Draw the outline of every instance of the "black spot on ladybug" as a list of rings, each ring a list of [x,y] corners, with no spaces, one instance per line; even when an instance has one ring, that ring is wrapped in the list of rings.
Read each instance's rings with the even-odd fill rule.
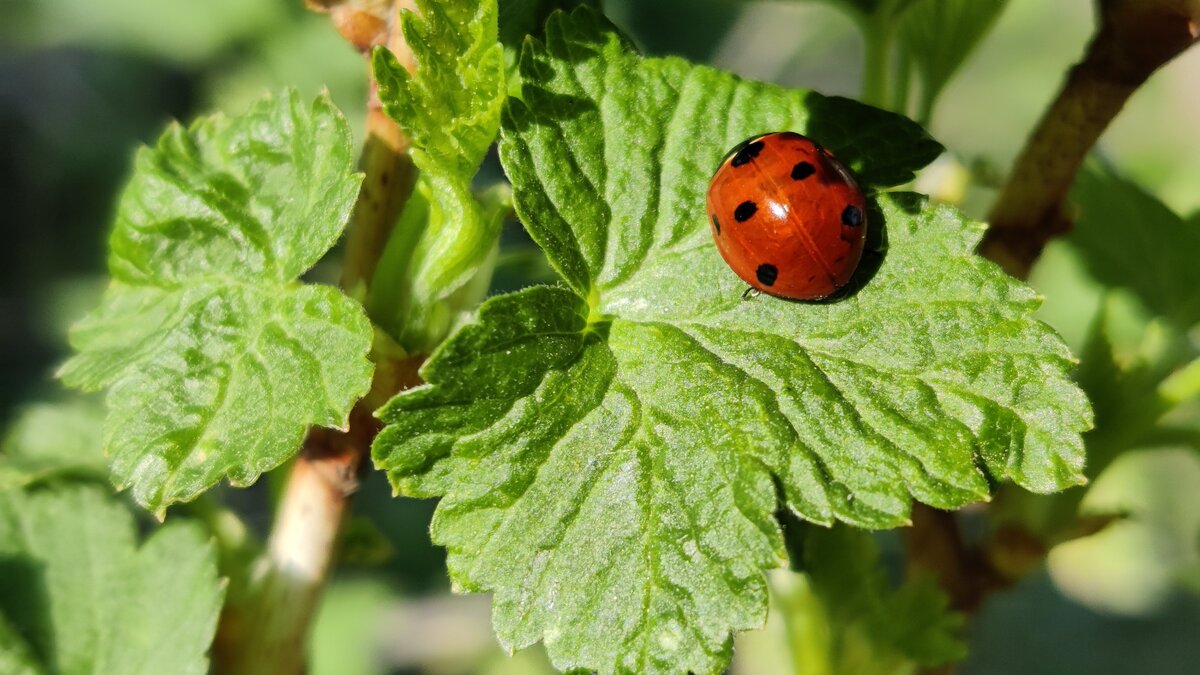
[[[791,178],[798,181],[803,180],[811,176],[815,173],[815,169],[812,164],[806,161],[801,161],[794,166],[791,172]]]
[[[748,163],[753,159],[757,157],[765,145],[763,141],[755,141],[744,146],[735,154],[731,162],[731,166],[735,167],[739,167]]]
[[[816,276],[817,275],[810,275],[807,280],[809,282],[811,282],[815,280]]]
[[[778,276],[778,271],[775,265],[767,264],[760,264],[756,271],[756,276],[759,282],[766,286],[773,286]]]
[[[842,262],[845,258],[845,256],[843,255],[839,255],[841,256],[836,257],[833,262],[838,263]]]
[[[857,227],[862,225],[862,211],[857,207],[849,204],[843,211],[841,215],[841,220],[846,226]]]
[[[711,214],[711,219],[717,235],[720,235],[721,231],[720,225],[716,214]]]
[[[739,223],[744,222],[753,216],[757,212],[757,207],[755,203],[751,201],[744,201],[735,208],[734,215],[734,219]]]

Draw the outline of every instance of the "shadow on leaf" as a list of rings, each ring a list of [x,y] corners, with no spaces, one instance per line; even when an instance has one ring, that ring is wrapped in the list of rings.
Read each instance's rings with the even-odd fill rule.
[[[48,611],[50,603],[46,590],[44,565],[31,557],[23,555],[2,555],[0,559],[0,613],[27,642],[35,654],[44,661],[55,652],[51,618]]]

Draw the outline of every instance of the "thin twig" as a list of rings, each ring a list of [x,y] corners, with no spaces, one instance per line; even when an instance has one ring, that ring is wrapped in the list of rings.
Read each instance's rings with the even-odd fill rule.
[[[1025,278],[1047,242],[1068,229],[1071,222],[1064,212],[1064,200],[1087,153],[1136,89],[1157,69],[1196,42],[1200,34],[1200,0],[1098,0],[1099,27],[1082,61],[1071,70],[1062,88],[1028,140],[989,216],[990,228],[980,246],[980,254],[996,262],[1017,278]]]
[[[365,286],[370,284],[381,252],[396,221],[411,193],[416,176],[416,170],[408,153],[409,140],[396,124],[384,113],[379,99],[377,82],[371,76],[367,109],[366,136],[360,162],[364,180],[347,232],[341,286],[354,296],[361,297]],[[310,8],[329,13],[332,24],[347,41],[369,61],[371,50],[377,45],[386,45],[409,71],[415,70],[415,61],[399,27],[400,9],[416,10],[413,0],[305,0]]]
[[[963,539],[954,513],[940,510],[914,502],[912,513],[913,525],[905,530],[908,553],[907,560],[910,576],[932,574],[946,593],[953,609],[969,613],[976,611],[986,596],[1009,585],[1009,581],[1002,576],[979,550],[967,545]]]
[[[371,412],[394,393],[421,383],[417,371],[424,358],[420,355],[393,356],[381,334],[372,355],[376,364],[371,393],[353,408],[346,431],[314,427],[309,433],[287,479],[265,554],[255,567],[245,596],[227,604],[221,619],[213,654],[216,670],[221,673],[299,675],[306,671],[306,640],[317,603],[332,563],[339,531],[379,424]],[[364,297],[387,239],[412,190],[417,172],[408,154],[409,141],[397,125],[383,113],[372,77],[363,152],[359,162],[365,178],[348,227],[341,285],[352,297]],[[328,12],[335,27],[351,45],[366,56],[375,45],[386,44],[410,70],[416,66],[399,28],[399,8],[413,9],[411,0],[306,0],[310,8]]]
[[[1130,96],[1157,69],[1200,39],[1200,0],[1098,0],[1099,26],[1083,60],[1071,70],[1063,87],[1031,135],[989,217],[990,228],[980,247],[980,254],[1002,265],[1012,275],[1024,279],[1048,241],[1067,230],[1071,224],[1064,212],[1064,200],[1085,157]],[[973,613],[991,593],[1011,585],[1043,559],[1050,543],[1010,526],[1000,527],[978,547],[964,542],[956,515],[915,503],[912,527],[905,533],[911,574],[933,573],[955,609]],[[953,672],[953,665],[929,671],[927,675]]]

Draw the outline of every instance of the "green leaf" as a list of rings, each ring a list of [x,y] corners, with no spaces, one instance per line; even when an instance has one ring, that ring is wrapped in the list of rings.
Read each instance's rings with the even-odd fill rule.
[[[0,616],[0,672],[12,675],[41,675],[46,672],[39,664],[27,643],[8,622],[2,613]]]
[[[916,0],[904,12],[900,19],[898,34],[900,45],[912,63],[922,82],[920,113],[918,119],[929,120],[935,102],[946,84],[985,35],[1008,4],[1008,0]]]
[[[893,18],[899,15],[915,2],[921,0],[834,0],[834,4],[839,5],[857,17],[871,16]]]
[[[308,425],[345,426],[351,405],[369,388],[371,327],[358,305],[333,288],[300,284],[295,280],[338,240],[356,196],[361,176],[353,173],[351,140],[345,121],[324,95],[305,108],[294,93],[263,100],[246,114],[232,119],[218,116],[202,119],[187,129],[173,124],[154,147],[139,151],[133,176],[121,198],[110,244],[109,270],[114,279],[99,308],[74,327],[70,338],[77,352],[60,373],[68,385],[90,390],[109,387],[109,411],[104,440],[118,487],[130,487],[137,502],[159,513],[172,502],[191,499],[227,475],[234,484],[246,485],[295,454]]]
[[[1187,386],[1187,373],[1180,368],[1196,353],[1186,344],[1183,336],[1173,331],[1164,331],[1161,324],[1147,324],[1143,344],[1156,344],[1155,353],[1123,350],[1112,343],[1112,327],[1121,297],[1111,293],[1093,324],[1090,338],[1081,351],[1081,364],[1075,374],[1075,379],[1089,396],[1096,416],[1096,427],[1087,434],[1088,459],[1087,474],[1090,478],[1098,477],[1118,454],[1144,444],[1162,417],[1181,401],[1177,398],[1162,395],[1171,388],[1163,382],[1174,373],[1181,378],[1170,381],[1183,384],[1183,399],[1194,397],[1195,386]]]
[[[498,34],[500,42],[504,45],[507,70],[510,78],[515,78],[521,49],[526,36],[542,37],[546,20],[555,10],[569,10],[581,5],[588,5],[599,8],[596,0],[498,0]]]
[[[94,400],[81,398],[54,404],[38,404],[26,408],[13,424],[0,446],[0,490],[23,486],[62,476],[105,476],[107,463],[102,451],[103,408]]]
[[[569,10],[581,5],[587,5],[598,8],[597,0],[498,0],[498,19],[500,40],[506,48],[514,50],[518,56],[526,35],[541,38],[546,19],[556,10]]]
[[[1090,163],[1078,174],[1071,196],[1079,211],[1076,225],[1066,240],[1069,245],[1080,251],[1092,276],[1107,286],[1129,290],[1154,314],[1162,316],[1184,331],[1200,321],[1200,268],[1193,263],[1200,254],[1200,224],[1188,222],[1175,214],[1160,201],[1133,183],[1094,163]]]
[[[1197,351],[1187,332],[1200,316],[1190,285],[1200,281],[1190,261],[1200,253],[1200,226],[1180,219],[1154,197],[1096,161],[1088,161],[1078,175],[1072,194],[1077,222],[1070,233],[1049,245],[1030,278],[1049,299],[1039,314],[1061,330],[1081,333],[1077,340],[1081,363],[1073,375],[1092,402],[1097,425],[1085,435],[1088,452],[1087,477],[1103,480],[1110,466],[1128,454],[1169,445],[1193,445],[1196,439],[1185,427],[1194,421],[1198,384]],[[1095,523],[1081,522],[1081,504],[1092,491],[1069,491],[1049,498],[1013,493],[1004,496],[990,514],[1053,545],[1094,531]],[[1116,509],[1113,514],[1127,516],[1127,509]]]
[[[13,633],[20,636],[45,673],[118,675],[207,672],[207,651],[213,637],[224,591],[217,577],[214,552],[200,528],[184,523],[163,526],[139,546],[132,514],[100,488],[75,485],[49,490],[0,492],[0,610]],[[3,647],[8,641],[0,636],[0,654],[13,654]]]
[[[1072,196],[1078,212],[1077,223],[1061,244],[1082,262],[1081,276],[1090,278],[1104,293],[1076,378],[1092,400],[1099,424],[1089,435],[1089,476],[1096,476],[1121,452],[1144,445],[1161,418],[1179,405],[1195,398],[1199,391],[1194,363],[1197,353],[1187,333],[1200,319],[1200,305],[1193,290],[1200,278],[1190,261],[1200,253],[1200,229],[1174,214],[1156,198],[1096,162],[1089,162],[1077,177]],[[1180,413],[1172,413],[1170,420],[1182,420]],[[1171,247],[1161,247],[1161,241],[1172,241]]]
[[[372,61],[384,110],[403,128],[413,143],[412,158],[422,173],[421,200],[410,208],[421,210],[419,215],[406,214],[394,233],[381,274],[372,284],[375,295],[367,301],[375,316],[408,350],[428,351],[445,336],[445,301],[479,274],[493,256],[502,220],[483,208],[471,193],[471,180],[498,131],[501,108],[506,97],[504,53],[498,37],[496,0],[469,3],[465,0],[417,0],[419,14],[404,10],[401,15],[403,32],[418,64],[413,76],[384,47],[375,50]]]
[[[402,30],[417,63],[416,75],[411,75],[387,49],[377,48],[373,55],[373,65],[380,89],[380,99],[388,115],[398,122],[421,153],[413,158],[455,169],[457,173],[473,174],[487,149],[495,139],[505,92],[502,47],[498,40],[496,1],[470,2],[463,0],[417,0],[417,12],[405,10],[401,13]]]
[[[473,263],[474,274],[452,292],[435,294],[419,281],[440,269],[438,254],[448,241],[436,235],[456,228],[453,216],[437,206],[437,197],[425,176],[421,176],[416,183],[403,212],[381,256],[366,304],[370,315],[402,345],[411,351],[426,353],[446,337],[451,327],[465,318],[465,314],[474,309],[486,294],[498,248],[494,241],[483,257]],[[472,200],[470,208],[484,230],[495,233],[486,236],[496,238],[504,220],[512,211],[510,194],[506,185],[498,184]],[[427,301],[431,297],[439,297],[437,301]]]
[[[961,615],[949,610],[947,599],[931,577],[920,577],[895,588],[890,585],[881,566],[877,547],[870,534],[839,526],[829,529],[808,527],[804,538],[802,567],[819,602],[832,639],[827,657],[832,673],[894,673],[916,671],[915,666],[929,667],[963,659],[967,652],[961,637],[964,621]]]
[[[1039,303],[1033,292],[972,252],[984,229],[948,207],[931,207],[913,195],[875,194],[869,220],[875,241],[848,298],[828,303],[793,303],[769,297],[741,300],[743,285],[719,258],[710,236],[703,201],[711,171],[734,143],[760,132],[790,129],[811,135],[847,162],[870,189],[904,181],[941,151],[919,127],[900,117],[848,101],[751,82],[676,59],[639,58],[594,12],[552,16],[543,43],[529,43],[522,60],[523,100],[509,100],[500,153],[513,184],[517,211],[567,286],[535,287],[487,301],[472,322],[439,347],[421,373],[428,384],[396,397],[378,413],[388,424],[375,441],[374,458],[402,494],[443,497],[433,523],[433,538],[448,547],[451,578],[464,590],[494,592],[494,624],[504,646],[517,649],[542,638],[556,666],[611,672],[720,672],[729,658],[730,631],[761,626],[767,605],[762,568],[780,565],[785,555],[774,513],[779,497],[808,520],[882,527],[905,523],[913,498],[947,509],[987,498],[990,480],[1008,479],[1042,492],[1078,483],[1083,456],[1079,432],[1091,423],[1087,402],[1066,374],[1072,358],[1056,334],[1029,316]]]

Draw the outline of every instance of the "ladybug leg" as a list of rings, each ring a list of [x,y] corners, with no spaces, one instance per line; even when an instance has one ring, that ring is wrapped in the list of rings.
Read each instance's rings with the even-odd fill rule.
[[[753,287],[748,287],[741,296],[743,300],[748,300],[752,298],[755,298],[761,295],[761,291]]]

